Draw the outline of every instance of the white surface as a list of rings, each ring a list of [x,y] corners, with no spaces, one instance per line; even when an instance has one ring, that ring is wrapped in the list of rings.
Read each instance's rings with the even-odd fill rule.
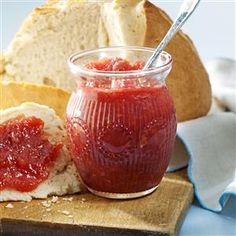
[[[236,59],[235,44],[236,40],[235,35],[235,19],[236,15],[235,10],[236,0],[224,1],[214,1],[202,0],[197,10],[191,17],[184,27],[184,31],[189,34],[194,41],[203,60],[206,61],[218,57],[226,57]],[[226,206],[221,214],[218,214],[205,210],[198,206],[197,202],[194,203],[188,212],[180,232],[181,236],[191,236],[219,235],[223,236],[228,235],[236,235],[236,197],[230,199]],[[0,46],[1,50],[5,49],[22,21],[32,8],[44,2],[40,0],[36,1],[31,0],[0,0],[1,7],[0,16],[0,33],[1,37]],[[181,1],[159,0],[161,1],[153,1],[167,11],[170,16],[175,17],[178,11]]]

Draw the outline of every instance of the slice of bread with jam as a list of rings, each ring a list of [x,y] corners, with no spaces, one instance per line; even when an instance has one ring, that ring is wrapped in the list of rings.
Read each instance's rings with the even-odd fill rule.
[[[35,103],[23,103],[19,106],[0,110],[0,144],[1,148],[0,153],[0,201],[29,201],[33,198],[46,198],[52,195],[57,195],[59,196],[79,192],[81,188],[79,178],[75,167],[68,152],[66,145],[66,136],[64,126],[62,121],[56,114],[54,110],[44,105],[40,105]]]

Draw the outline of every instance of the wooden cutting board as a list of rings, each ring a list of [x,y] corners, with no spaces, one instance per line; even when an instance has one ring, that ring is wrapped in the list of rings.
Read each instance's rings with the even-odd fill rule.
[[[42,200],[34,200],[29,203],[11,203],[13,208],[6,207],[8,203],[0,203],[0,235],[22,235],[26,236],[31,235],[35,235],[52,236],[57,235],[61,236],[80,235],[177,235],[185,214],[191,203],[193,198],[193,189],[192,184],[187,180],[186,169],[175,173],[166,174],[158,189],[152,194],[146,197],[132,200],[110,200],[94,196],[88,192],[81,194],[58,198],[56,202],[52,203],[50,198],[48,203]]]

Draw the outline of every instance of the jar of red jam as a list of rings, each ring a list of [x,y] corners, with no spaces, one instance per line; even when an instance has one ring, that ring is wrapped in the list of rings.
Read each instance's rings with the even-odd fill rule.
[[[142,70],[143,66],[152,53],[154,49],[138,47],[114,47],[86,51],[72,55],[68,61],[70,69],[75,79],[75,87],[67,107],[67,131],[69,148],[81,178],[87,188],[94,194],[109,198],[125,199],[144,196],[154,191],[159,184],[168,166],[173,148],[176,134],[176,121],[174,104],[164,81],[171,70],[172,62],[171,56],[165,52],[161,54],[156,66],[147,70]]]

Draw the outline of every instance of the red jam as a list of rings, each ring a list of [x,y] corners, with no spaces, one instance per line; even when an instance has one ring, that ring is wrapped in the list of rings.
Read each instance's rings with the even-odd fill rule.
[[[94,70],[107,71],[126,71],[137,70],[141,70],[144,66],[144,62],[142,61],[138,61],[133,64],[126,60],[121,58],[102,58],[104,59],[99,59],[101,60],[91,62],[86,65],[86,68]]]
[[[81,83],[76,92],[72,94],[67,111],[67,124],[68,138],[70,150],[83,182],[90,188],[97,191],[115,193],[131,193],[144,191],[152,188],[158,185],[162,178],[166,170],[169,163],[175,138],[176,128],[175,110],[172,99],[165,85],[161,85],[146,87],[129,86],[133,83],[124,84],[120,87],[105,89],[99,83],[94,83],[92,87]],[[86,66],[91,69],[100,70],[128,70],[141,69],[144,63],[133,64],[121,59],[107,59],[90,63]]]
[[[43,130],[44,124],[42,120],[35,117],[27,117],[21,116],[0,124],[0,191],[6,189],[12,189],[24,192],[28,192],[33,190],[49,176],[50,169],[53,167],[55,161],[59,154],[63,144],[51,144],[48,140]]]

